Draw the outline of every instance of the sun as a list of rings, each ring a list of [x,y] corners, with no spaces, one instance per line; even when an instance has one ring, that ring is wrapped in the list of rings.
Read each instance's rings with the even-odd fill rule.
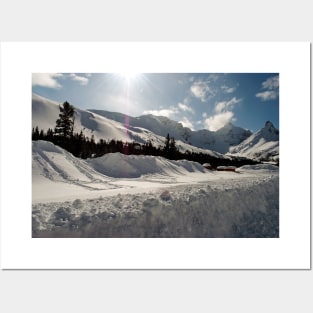
[[[128,81],[136,80],[136,79],[140,77],[141,74],[137,72],[127,71],[118,73],[119,75],[120,76]]]

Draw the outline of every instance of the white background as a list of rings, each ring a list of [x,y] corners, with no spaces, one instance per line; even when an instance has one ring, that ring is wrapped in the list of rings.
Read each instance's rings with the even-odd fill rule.
[[[202,312],[210,309],[215,312],[265,312],[311,312],[312,302],[309,296],[312,289],[312,271],[0,271],[0,305],[4,312],[19,312],[23,311],[42,312],[70,311],[83,312],[111,311],[116,312],[133,311],[137,312],[190,311]],[[294,5],[284,3],[275,5],[272,1],[263,1],[261,5],[246,1],[221,1],[213,7],[202,1],[167,1],[164,7],[162,1],[153,2],[135,1],[123,3],[116,1],[98,8],[93,5],[93,1],[89,1],[85,8],[76,1],[67,6],[56,1],[46,4],[36,1],[9,1],[3,10],[3,0],[1,4],[0,29],[1,41],[60,40],[103,41],[108,40],[183,41],[312,41],[309,1],[299,1]],[[309,111],[306,104],[300,101],[290,104],[291,118],[296,117],[291,126],[305,132],[306,152],[309,144]],[[309,205],[308,176],[307,171],[300,185],[298,177],[290,175],[294,182],[291,192],[295,195],[299,194],[304,201],[289,209],[300,211],[303,206]],[[1,171],[6,153],[1,142]],[[307,155],[302,161],[309,167],[309,159]],[[4,182],[1,176],[1,196],[3,196]],[[29,191],[27,186],[24,196],[25,200]],[[31,252],[25,248],[24,256]],[[1,141],[4,134],[1,125]],[[24,186],[18,186],[22,194]],[[239,258],[234,250],[234,258]],[[1,115],[3,110],[1,102]],[[63,263],[61,252],[60,258]]]
[[[1,235],[3,236],[1,264],[4,269],[203,269],[306,269],[310,268],[309,239],[309,198],[304,198],[303,194],[309,194],[309,172],[297,171],[297,182],[302,185],[302,193],[294,193],[294,184],[289,175],[292,156],[289,151],[291,142],[296,142],[305,158],[309,161],[309,147],[306,142],[309,132],[309,82],[310,78],[309,63],[310,43],[219,43],[3,43],[1,68],[2,78],[2,116],[1,125],[3,130],[10,130],[10,136],[3,135],[1,141],[5,151],[11,151],[3,155],[2,162],[12,166],[3,166],[2,172],[3,182]],[[20,129],[28,129],[31,119],[30,101],[31,97],[31,77],[33,72],[120,72],[124,70],[130,71],[149,72],[205,72],[210,73],[267,72],[280,73],[280,130],[281,134],[280,147],[280,238],[266,239],[137,239],[34,239],[30,237],[31,221],[30,217],[31,187],[31,147],[28,133]],[[301,136],[294,130],[295,124],[290,125],[290,119],[301,121]],[[17,190],[29,190],[25,197],[16,197]],[[298,102],[306,105],[300,110],[293,105]],[[19,138],[19,145],[12,145],[12,138]],[[12,122],[7,116],[14,116],[16,127],[12,127]],[[19,151],[23,151],[22,159]]]

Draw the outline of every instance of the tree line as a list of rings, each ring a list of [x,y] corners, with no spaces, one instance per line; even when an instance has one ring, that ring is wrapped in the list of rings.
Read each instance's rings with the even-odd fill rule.
[[[100,157],[108,153],[114,153],[118,152],[127,155],[144,155],[161,156],[168,159],[177,160],[184,159],[201,163],[210,163],[213,168],[222,165],[226,166],[230,165],[237,166],[241,166],[245,164],[253,164],[257,163],[248,159],[232,158],[234,159],[222,159],[211,156],[207,154],[190,151],[182,152],[177,148],[175,139],[168,134],[164,140],[164,146],[155,147],[150,140],[143,144],[136,142],[124,142],[120,140],[113,139],[109,140],[101,139],[96,142],[94,136],[86,137],[82,130],[78,133],[74,133],[75,112],[74,108],[67,101],[59,106],[60,112],[59,117],[56,121],[56,125],[54,129],[49,128],[46,132],[44,129],[39,130],[38,125],[32,129],[32,140],[42,140],[49,141],[61,147],[71,153],[75,156],[83,159]]]

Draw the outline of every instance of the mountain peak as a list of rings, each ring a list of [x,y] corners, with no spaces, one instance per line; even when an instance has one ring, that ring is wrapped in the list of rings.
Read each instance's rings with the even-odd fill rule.
[[[272,122],[268,121],[267,121],[264,126],[263,130],[260,130],[264,133],[265,131],[267,137],[270,136],[272,140],[278,140],[279,136],[279,132],[275,127]]]
[[[265,126],[265,128],[270,128],[274,127],[273,123],[269,121],[266,121]]]
[[[275,160],[279,159],[279,130],[275,128],[272,122],[266,121],[265,126],[249,137],[238,145],[230,148],[230,153],[241,156],[244,156],[257,159],[259,160],[263,159],[267,160],[270,159]]]

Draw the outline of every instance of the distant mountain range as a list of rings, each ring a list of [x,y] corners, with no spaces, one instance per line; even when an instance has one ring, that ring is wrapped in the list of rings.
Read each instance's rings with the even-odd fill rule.
[[[258,159],[271,160],[275,161],[279,159],[279,132],[270,121],[267,121],[264,127],[244,140],[239,145],[231,147],[229,150],[230,154],[235,155],[242,156],[254,159]]]
[[[93,134],[96,141],[100,139],[110,140],[113,139],[125,141],[132,141],[143,143],[150,141],[156,146],[163,146],[167,134],[175,138],[177,146],[181,151],[190,151],[206,153],[216,157],[225,158],[225,154],[247,157],[256,159],[269,158],[279,158],[279,131],[275,128],[271,122],[266,122],[265,127],[253,134],[251,131],[235,126],[231,122],[215,132],[204,129],[203,130],[193,131],[179,123],[166,117],[150,115],[144,115],[137,117],[132,117],[121,113],[90,109],[86,110],[76,109],[74,132],[78,132],[83,131],[90,139]],[[59,114],[59,103],[40,96],[36,94],[32,94],[32,126],[46,130],[50,128],[54,129],[56,120]]]
[[[164,116],[144,115],[137,117],[130,117],[120,113],[111,112],[100,110],[94,110],[90,109],[89,111],[123,124],[128,123],[131,128],[141,128],[146,129],[159,136],[164,137],[169,133],[171,137],[182,142],[199,148],[213,150],[223,154],[229,151],[229,146],[237,145],[253,134],[248,130],[235,126],[230,123],[226,125],[222,128],[215,132],[204,129],[203,130],[193,131],[187,127],[183,127],[183,125]]]

